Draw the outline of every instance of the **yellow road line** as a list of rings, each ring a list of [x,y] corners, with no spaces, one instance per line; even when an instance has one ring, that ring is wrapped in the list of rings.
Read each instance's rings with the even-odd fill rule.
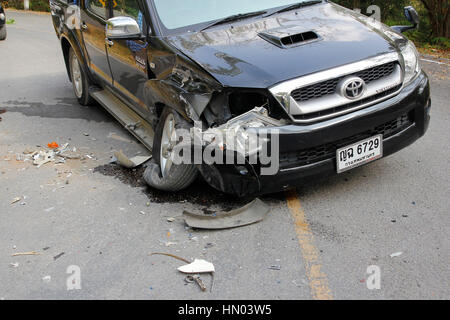
[[[294,219],[295,224],[295,228],[298,238],[307,275],[309,282],[312,297],[316,300],[334,300],[328,284],[328,277],[322,270],[318,249],[314,246],[314,237],[310,227],[307,221],[305,213],[302,208],[298,195],[295,191],[288,191],[286,195],[287,204]]]

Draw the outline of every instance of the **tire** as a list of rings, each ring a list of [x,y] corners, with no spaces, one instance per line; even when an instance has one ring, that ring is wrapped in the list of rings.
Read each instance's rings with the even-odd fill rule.
[[[198,173],[197,167],[193,164],[169,165],[170,169],[162,170],[167,165],[168,161],[163,155],[164,151],[162,150],[167,150],[167,139],[168,135],[163,132],[170,126],[168,122],[173,121],[175,129],[184,129],[189,130],[192,126],[175,111],[166,107],[163,112],[156,130],[155,138],[153,148],[153,160],[148,166],[144,173],[144,179],[150,186],[163,191],[175,192],[185,189],[191,185],[197,177]],[[176,137],[172,140],[176,141]]]
[[[81,64],[72,48],[70,48],[69,53],[69,60],[71,82],[72,82],[74,93],[79,103],[84,106],[93,105],[93,100],[89,93],[89,88],[91,84],[84,69]]]
[[[2,26],[4,27],[0,27],[0,40],[5,40],[7,36],[6,25]]]

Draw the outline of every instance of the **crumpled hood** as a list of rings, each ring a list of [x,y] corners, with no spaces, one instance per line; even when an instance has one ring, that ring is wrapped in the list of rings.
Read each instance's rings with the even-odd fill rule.
[[[246,20],[235,24],[232,29],[230,25],[219,26],[200,33],[191,33],[167,37],[170,43],[201,66],[225,86],[234,87],[267,88],[284,81],[323,70],[361,60],[396,50],[395,42],[381,31],[388,29],[381,26],[375,28],[370,24],[368,19],[359,14],[334,4],[325,3],[299,9],[297,15],[292,11],[262,19],[252,20]],[[267,32],[293,29],[316,32],[322,38],[318,41],[288,48],[281,48],[258,36],[262,32]],[[396,34],[398,38],[403,39],[400,35]]]

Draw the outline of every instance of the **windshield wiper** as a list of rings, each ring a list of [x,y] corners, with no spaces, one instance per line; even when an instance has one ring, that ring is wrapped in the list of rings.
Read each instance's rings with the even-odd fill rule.
[[[205,30],[214,26],[229,22],[235,21],[251,17],[262,15],[267,13],[267,11],[263,10],[262,11],[250,12],[248,13],[231,15],[227,17],[217,20],[207,25],[198,31],[201,32]]]
[[[264,15],[263,18],[268,17],[278,13],[289,11],[291,10],[300,8],[312,5],[317,4],[322,2],[322,0],[314,0],[312,1],[307,1],[293,4],[289,5],[283,7],[270,12]]]

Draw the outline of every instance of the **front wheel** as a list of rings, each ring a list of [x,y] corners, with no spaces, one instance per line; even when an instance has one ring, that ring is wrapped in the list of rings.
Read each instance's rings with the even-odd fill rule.
[[[89,94],[89,90],[90,82],[75,53],[73,49],[70,47],[69,54],[70,74],[74,92],[77,99],[80,104],[84,106],[92,105],[93,100]]]
[[[166,107],[162,114],[156,131],[153,149],[153,160],[144,173],[144,179],[149,185],[159,190],[175,192],[186,188],[193,183],[198,174],[198,168],[193,164],[183,164],[177,165],[172,162],[173,157],[172,152],[175,146],[178,142],[177,129],[189,130],[191,125],[175,111]]]
[[[1,27],[0,28],[0,40],[5,40],[7,36],[6,25],[5,25]]]

